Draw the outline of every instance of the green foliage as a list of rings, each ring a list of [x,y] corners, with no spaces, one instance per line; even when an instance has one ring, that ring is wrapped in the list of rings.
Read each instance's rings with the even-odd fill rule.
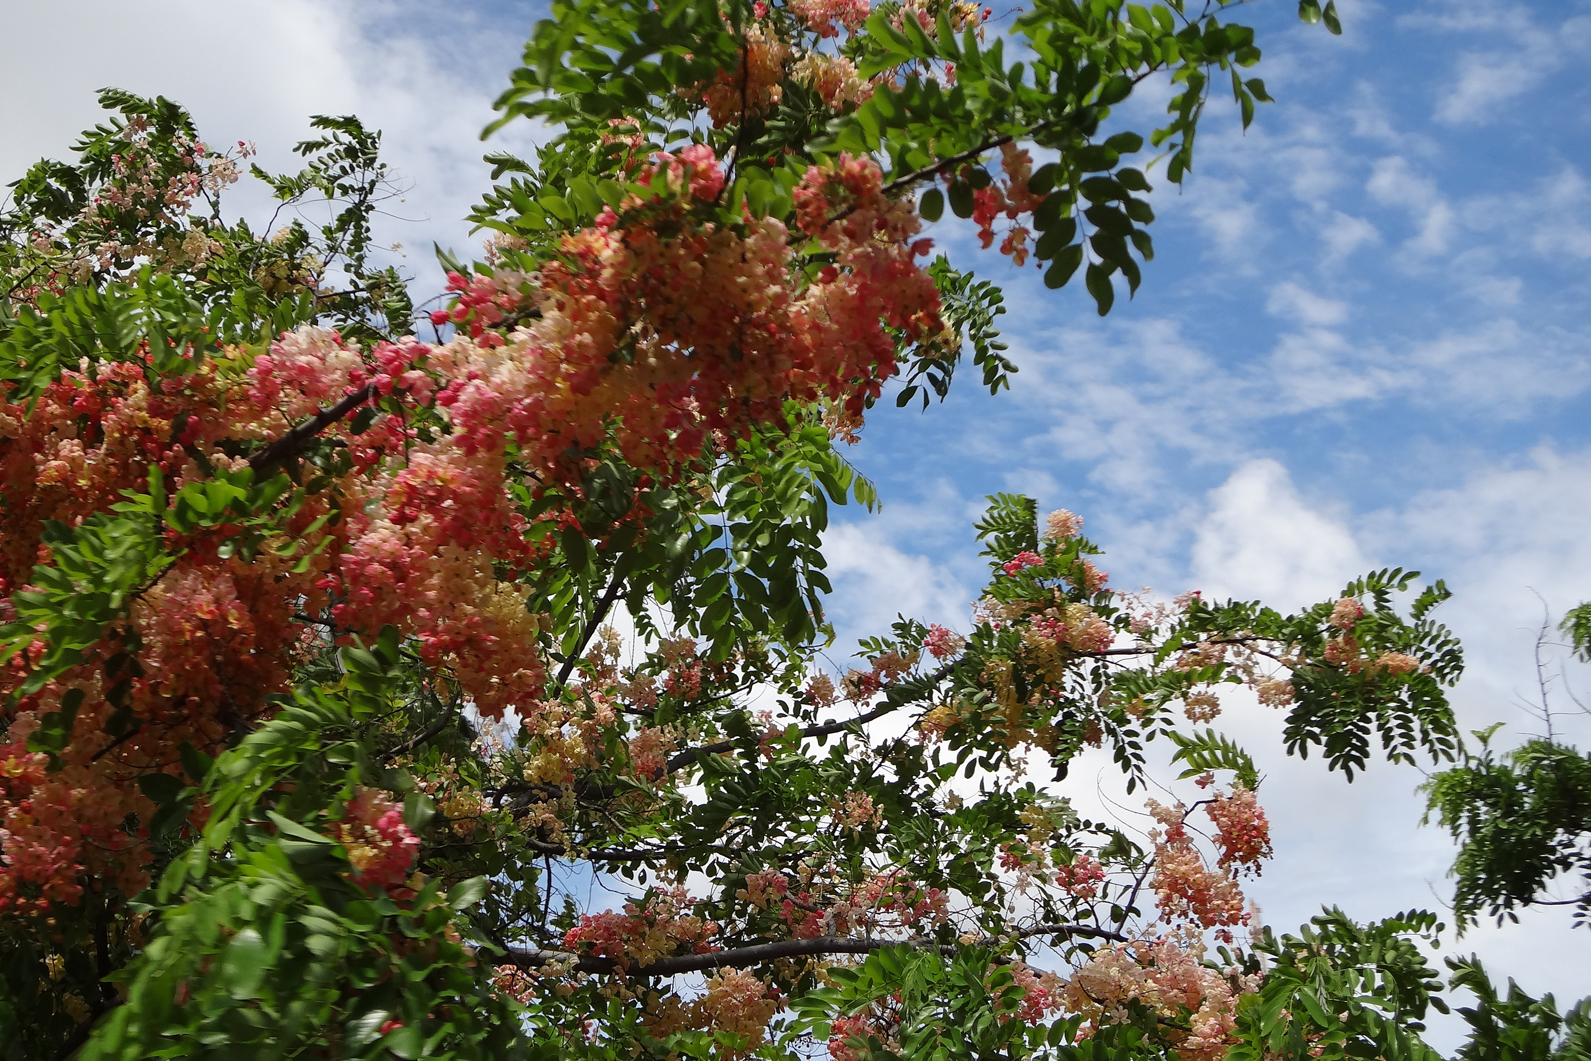
[[[269,185],[284,211],[319,205],[335,208],[331,220],[313,232],[296,219],[275,233],[256,234],[246,222],[227,223],[220,212],[220,191],[236,170],[236,159],[213,152],[201,153],[190,114],[174,101],[106,89],[99,102],[114,115],[74,144],[76,162],[41,161],[15,184],[11,207],[0,211],[0,378],[22,382],[25,397],[53,379],[60,364],[76,365],[78,358],[125,360],[147,338],[158,376],[175,375],[177,360],[202,353],[201,335],[210,343],[259,341],[309,321],[325,322],[351,336],[392,339],[409,331],[413,310],[403,276],[372,261],[370,218],[383,201],[397,195],[392,174],[378,158],[379,136],[352,117],[315,117],[311,125],[326,135],[296,145],[308,165],[297,175],[272,175],[253,165],[249,172]],[[350,281],[341,291],[322,287],[320,281],[333,269]],[[191,185],[195,198],[167,201],[166,189]]]
[[[1028,497],[1001,493],[989,496],[990,506],[982,519],[975,524],[978,540],[986,543],[981,555],[991,556],[996,563],[1009,561],[1020,552],[1038,550],[1037,501]]]
[[[1553,900],[1547,897],[1548,886],[1569,877],[1574,894],[1566,902],[1574,904],[1578,921],[1591,915],[1591,760],[1574,749],[1548,740],[1533,740],[1510,752],[1497,754],[1484,742],[1480,755],[1467,755],[1459,765],[1435,775],[1425,786],[1430,810],[1461,844],[1453,871],[1457,881],[1453,905],[1461,923],[1472,922],[1482,909],[1501,920],[1506,916],[1516,920],[1518,908]]]
[[[1453,972],[1451,986],[1468,990],[1477,997],[1477,1005],[1457,1009],[1469,1028],[1469,1037],[1456,1055],[1457,1061],[1578,1061],[1591,1056],[1591,999],[1584,999],[1559,1015],[1552,994],[1534,999],[1510,979],[1506,998],[1497,991],[1478,959],[1473,956],[1467,959],[1448,958],[1446,963]]]
[[[101,290],[75,286],[60,296],[44,294],[36,307],[22,306],[13,326],[0,332],[0,379],[13,385],[14,400],[33,398],[58,379],[63,366],[74,368],[86,360],[92,372],[102,361],[146,363],[151,380],[182,375],[198,363],[213,340],[207,333],[207,322],[201,308],[176,278],[166,274],[156,275],[146,268],[136,283],[113,282]]]
[[[941,317],[954,335],[953,343],[925,347],[904,372],[904,386],[897,398],[897,405],[903,407],[921,392],[923,409],[928,408],[930,391],[942,401],[946,396],[964,345],[971,345],[974,366],[982,371],[982,383],[992,395],[1009,386],[1009,375],[1017,371],[1017,366],[1003,353],[1009,346],[1000,340],[995,318],[1005,313],[1003,292],[989,281],[976,281],[971,273],[957,271],[942,254],[929,269],[942,298]]]
[[[169,863],[151,897],[160,919],[152,939],[112,980],[124,986],[127,1001],[111,1010],[79,1057],[89,1059],[165,1057],[278,1058],[332,1043],[345,1058],[520,1058],[524,1049],[513,1004],[490,986],[488,971],[466,945],[460,911],[480,901],[485,881],[464,881],[444,893],[436,880],[425,882],[401,905],[380,888],[368,890],[349,880],[347,854],[332,837],[334,819],[361,781],[401,791],[414,782],[379,765],[367,725],[403,697],[409,682],[395,630],[387,629],[371,648],[343,650],[341,688],[309,687],[205,770],[201,787],[210,804],[210,818],[198,842]]]
[[[1462,652],[1448,628],[1429,619],[1429,612],[1450,594],[1440,581],[1416,595],[1406,618],[1399,610],[1393,594],[1409,593],[1419,574],[1398,569],[1371,573],[1345,587],[1342,598],[1367,598],[1365,613],[1351,626],[1351,646],[1329,622],[1335,602],[1324,602],[1291,617],[1252,603],[1194,604],[1188,615],[1188,631],[1244,630],[1258,637],[1297,647],[1307,662],[1292,669],[1293,704],[1286,718],[1284,736],[1289,752],[1304,757],[1318,747],[1332,770],[1341,769],[1349,779],[1366,768],[1373,754],[1372,737],[1390,762],[1412,762],[1415,753],[1422,750],[1435,759],[1452,759],[1458,751],[1457,733],[1443,688],[1455,683],[1462,672]],[[1405,656],[1418,662],[1416,669],[1400,671],[1382,663],[1391,656]]]
[[[1171,730],[1167,735],[1177,748],[1171,761],[1187,763],[1187,767],[1178,777],[1184,779],[1215,770],[1231,770],[1239,783],[1250,789],[1257,789],[1260,779],[1250,756],[1233,741],[1211,728],[1200,734],[1184,735]]]
[[[1448,1012],[1439,994],[1443,986],[1420,948],[1433,942],[1441,928],[1434,915],[1416,910],[1361,927],[1333,907],[1318,915],[1296,935],[1274,936],[1268,928],[1255,949],[1273,962],[1258,993],[1245,998],[1239,1009],[1239,1044],[1227,1055],[1234,1061],[1257,1061],[1264,1056],[1288,1060],[1312,1057],[1335,1061],[1346,1058],[1380,1057],[1402,1061],[1437,1061],[1439,1055],[1419,1038],[1428,1008]]]
[[[1153,258],[1145,169],[1123,164],[1148,143],[1164,153],[1167,180],[1179,184],[1191,168],[1197,124],[1219,72],[1227,74],[1246,126],[1257,101],[1270,100],[1262,81],[1239,74],[1261,58],[1251,29],[1218,20],[1227,0],[1189,18],[1180,6],[1042,0],[1014,20],[1011,39],[1025,57],[1007,62],[1003,37],[982,43],[971,25],[958,35],[943,4],[932,37],[910,19],[897,29],[886,4],[842,48],[864,79],[893,70],[899,81],[877,84],[870,98],[839,116],[825,117],[798,85],[768,114],[744,114],[732,125],[705,135],[720,156],[734,157],[733,182],[720,204],[726,223],[735,223],[743,204],[756,215],[789,219],[792,189],[808,163],[846,152],[882,159],[886,191],[902,193],[942,178],[949,187],[924,191],[923,216],[937,219],[947,196],[956,217],[970,217],[973,189],[989,183],[984,157],[1007,142],[1026,142],[1060,155],[1033,174],[1032,189],[1050,194],[1032,222],[1040,235],[1034,252],[1050,287],[1064,286],[1086,260],[1086,284],[1102,315],[1113,305],[1116,273],[1134,294],[1141,281],[1140,262]],[[531,165],[504,155],[490,156],[500,172],[521,174],[489,196],[472,217],[480,225],[519,235],[550,249],[549,235],[587,224],[606,202],[615,207],[629,189],[617,165],[625,150],[601,139],[620,116],[657,148],[696,136],[686,125],[693,106],[676,90],[737,72],[752,5],[739,0],[721,5],[705,0],[560,0],[533,33],[511,87],[496,102],[502,114],[486,133],[522,117],[562,127]],[[1150,132],[1109,131],[1109,117],[1141,81],[1159,74],[1175,86],[1168,123]],[[991,388],[1009,371],[1002,358],[988,357],[973,339]],[[949,62],[957,69],[953,88],[924,72]],[[942,362],[919,367],[929,388],[948,375]],[[948,295],[965,283],[951,270],[936,277]]]
[[[1581,659],[1591,661],[1591,602],[1587,602],[1570,609],[1561,623],[1561,629],[1570,635],[1572,648]]]

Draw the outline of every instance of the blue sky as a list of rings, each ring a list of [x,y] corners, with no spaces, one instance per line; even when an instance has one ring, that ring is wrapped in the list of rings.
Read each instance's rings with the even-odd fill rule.
[[[1101,321],[1080,291],[1048,292],[1034,270],[1015,271],[952,225],[935,234],[961,264],[1007,285],[1007,337],[1020,368],[1011,392],[990,399],[969,376],[948,402],[922,413],[880,408],[851,456],[882,488],[884,511],[834,530],[835,617],[847,638],[874,630],[899,612],[960,625],[983,577],[968,527],[986,492],[1017,489],[1084,514],[1117,586],[1262,598],[1285,605],[1323,598],[1368,568],[1401,564],[1445,577],[1459,596],[1443,610],[1468,643],[1471,669],[1455,698],[1466,726],[1504,720],[1515,734],[1541,729],[1519,705],[1537,696],[1531,644],[1542,615],[1591,598],[1591,321],[1591,87],[1582,76],[1591,42],[1591,1],[1340,0],[1344,37],[1297,25],[1287,0],[1264,0],[1237,13],[1257,28],[1272,96],[1245,135],[1222,103],[1212,106],[1191,180],[1155,191],[1157,255],[1138,294]],[[534,4],[268,0],[241,6],[192,0],[85,1],[67,5],[9,5],[10,49],[0,69],[0,172],[14,175],[97,118],[91,92],[106,83],[187,102],[212,142],[256,139],[266,163],[282,169],[311,112],[358,113],[386,131],[390,159],[413,183],[388,230],[427,274],[430,242],[468,247],[462,215],[486,183],[476,136],[538,10]],[[1451,847],[1418,823],[1417,771],[1380,769],[1352,786],[1275,753],[1276,718],[1234,706],[1227,719],[1263,760],[1280,861],[1254,889],[1270,924],[1289,929],[1327,901],[1365,918],[1442,902]],[[1591,995],[1587,937],[1551,912],[1461,941],[1531,989]],[[1560,654],[1548,656],[1559,722],[1584,745],[1589,727],[1565,692],[1591,686]],[[1155,89],[1120,116],[1146,127],[1166,97]],[[71,60],[17,42],[71,39]],[[533,130],[506,129],[496,147],[528,149]]]

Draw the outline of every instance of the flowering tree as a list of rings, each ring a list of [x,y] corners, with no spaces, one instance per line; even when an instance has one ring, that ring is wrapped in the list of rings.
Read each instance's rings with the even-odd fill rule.
[[[822,538],[829,508],[875,497],[837,451],[895,378],[899,404],[944,394],[965,351],[993,391],[1007,384],[998,290],[932,254],[921,225],[951,211],[1058,287],[1079,271],[1102,314],[1152,253],[1143,137],[1114,123],[1110,109],[1151,76],[1175,84],[1167,125],[1149,134],[1173,183],[1189,171],[1197,121],[1219,75],[1248,119],[1264,92],[1251,31],[1182,6],[1043,0],[997,36],[976,4],[853,0],[579,0],[537,28],[500,110],[555,129],[534,163],[493,155],[502,177],[474,217],[494,234],[486,263],[454,263],[427,342],[416,336],[402,278],[371,263],[369,216],[390,182],[359,122],[320,117],[303,173],[263,178],[288,210],[325,200],[333,220],[257,233],[218,210],[250,147],[212,152],[173,103],[106,93],[117,118],[85,135],[77,160],[30,170],[0,222],[1,520],[0,909],[2,1052],[15,1057],[743,1057],[826,1051],[838,1061],[910,1057],[1426,1056],[1419,1024],[1440,985],[1414,940],[1438,926],[1418,912],[1367,928],[1329,912],[1300,938],[1260,931],[1240,887],[1272,854],[1253,761],[1213,727],[1226,683],[1285,713],[1287,748],[1353,775],[1377,759],[1452,758],[1458,745],[1443,690],[1460,672],[1459,648],[1429,614],[1447,591],[1383,570],[1308,610],[1114,593],[1077,516],[999,494],[977,528],[991,576],[965,632],[908,618],[862,644],[857,668],[826,670]],[[1167,761],[1187,789],[1146,801],[1147,831],[1081,817],[1060,785],[1087,748],[1108,749],[1132,795]],[[1520,1021],[1548,1038],[1560,1030],[1522,1003]],[[1335,10],[1304,0],[1300,14],[1335,29]]]

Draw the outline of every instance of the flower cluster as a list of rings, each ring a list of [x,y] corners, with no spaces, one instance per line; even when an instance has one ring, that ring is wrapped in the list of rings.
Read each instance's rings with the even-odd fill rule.
[[[583,915],[579,923],[565,934],[564,945],[570,950],[608,958],[621,968],[638,967],[678,953],[708,953],[720,949],[714,941],[720,929],[717,924],[688,912],[693,902],[681,887],[651,893],[645,901],[626,903],[622,912],[608,911],[593,915]]]
[[[1128,1002],[1138,1002],[1162,1017],[1161,1033],[1173,1035],[1173,1046],[1181,1061],[1219,1061],[1233,1042],[1238,998],[1257,989],[1253,978],[1237,978],[1236,988],[1225,976],[1203,964],[1204,946],[1195,936],[1173,935],[1102,948],[1065,985],[1064,1007],[1085,1018],[1078,1037],[1090,1037],[1102,1024],[1129,1023]]]
[[[1105,873],[1102,865],[1094,858],[1086,854],[1080,854],[1068,865],[1060,865],[1056,867],[1055,879],[1057,884],[1071,895],[1078,898],[1091,899],[1096,896],[1100,885],[1105,880]]]
[[[743,121],[748,117],[762,114],[779,103],[782,97],[781,82],[785,77],[784,66],[790,52],[790,46],[765,34],[759,25],[749,29],[741,50],[739,69],[734,71],[720,70],[712,83],[689,94],[701,97],[716,128]]]
[[[793,15],[821,37],[833,37],[839,35],[839,27],[844,27],[848,31],[855,31],[863,25],[870,14],[871,6],[869,0],[790,0],[788,7]]]
[[[1004,563],[1001,569],[1008,576],[1015,576],[1023,570],[1032,567],[1038,567],[1044,564],[1043,558],[1030,551],[1022,551],[1015,555],[1011,560]]]
[[[1257,875],[1262,861],[1272,855],[1268,821],[1252,790],[1239,783],[1234,783],[1231,794],[1218,794],[1206,807],[1206,812],[1216,827],[1215,839],[1220,848],[1219,865],[1227,869],[1245,868]]]
[[[965,646],[965,638],[940,625],[935,624],[931,626],[923,645],[935,659],[943,660],[958,655]]]
[[[367,888],[392,890],[403,886],[412,868],[419,849],[419,840],[404,822],[401,808],[369,789],[362,789],[346,805],[342,819],[334,824],[332,835],[344,848],[353,871],[349,878]]]
[[[1002,148],[1002,169],[1005,175],[1002,181],[992,181],[974,192],[972,218],[979,228],[979,236],[983,247],[992,246],[995,234],[993,224],[1002,215],[1013,221],[1024,214],[1033,213],[1046,197],[1031,191],[1028,186],[1032,173],[1032,160],[1029,153],[1008,142]],[[1027,243],[1030,233],[1025,225],[1018,223],[1010,225],[999,249],[1001,253],[1011,257],[1015,265],[1023,266],[1029,253]]]
[[[746,1043],[742,1051],[733,1056],[743,1056],[763,1043],[768,1023],[783,1004],[779,991],[751,972],[741,969],[725,968],[708,978],[698,1004],[705,1026],[743,1037]]]
[[[1180,804],[1168,808],[1151,799],[1146,805],[1160,827],[1149,832],[1153,848],[1154,870],[1151,882],[1162,917],[1168,921],[1192,921],[1204,928],[1217,928],[1229,938],[1231,926],[1247,924],[1249,918],[1243,893],[1229,874],[1209,870],[1186,824],[1187,809]]]

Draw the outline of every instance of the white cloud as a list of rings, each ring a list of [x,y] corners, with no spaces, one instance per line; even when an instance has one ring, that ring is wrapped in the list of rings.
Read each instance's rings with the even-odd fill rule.
[[[1452,208],[1440,195],[1434,181],[1416,173],[1402,156],[1389,156],[1378,161],[1366,186],[1367,190],[1379,203],[1406,208],[1419,230],[1404,245],[1406,250],[1420,257],[1427,257],[1441,253],[1447,248],[1455,218]]]
[[[210,144],[256,140],[266,169],[291,170],[301,165],[290,147],[308,135],[311,114],[356,114],[383,133],[384,156],[414,189],[407,202],[389,204],[393,215],[380,221],[380,242],[398,241],[416,249],[404,266],[434,275],[429,243],[434,239],[468,253],[471,242],[462,216],[489,184],[478,132],[493,116],[490,105],[514,64],[516,40],[455,18],[444,35],[427,34],[418,5],[270,0],[247,4],[216,4],[193,0],[156,0],[134,5],[101,0],[74,3],[10,5],[6,26],[14,41],[72,41],[72,62],[61,62],[59,49],[12,47],[0,69],[0,97],[10,100],[0,141],[0,174],[10,181],[40,156],[65,157],[78,131],[102,119],[94,92],[107,84],[147,95],[163,94],[188,106]],[[233,204],[268,218],[266,194],[246,179],[234,193]],[[501,147],[521,151],[529,144],[528,129],[506,131]],[[470,62],[454,62],[450,51],[469,56]]]
[[[1327,247],[1326,263],[1334,263],[1342,261],[1361,245],[1378,242],[1381,236],[1375,226],[1367,220],[1338,211],[1332,211],[1329,222],[1320,229],[1320,237]]]
[[[1446,89],[1435,110],[1435,117],[1446,124],[1489,122],[1507,101],[1536,87],[1555,63],[1546,60],[1542,53],[1534,51],[1527,57],[1514,54],[1465,54],[1458,59],[1455,83]]]
[[[1540,400],[1569,398],[1582,393],[1591,382],[1591,339],[1585,332],[1571,333],[1556,329],[1531,329],[1506,316],[1470,330],[1448,332],[1412,343],[1404,353],[1412,381],[1431,388],[1432,397],[1451,398],[1487,409],[1496,418],[1526,415]]]
[[[1266,309],[1270,314],[1291,319],[1306,325],[1322,326],[1342,324],[1348,318],[1348,306],[1346,302],[1322,297],[1292,281],[1286,281],[1271,287]]]
[[[1198,195],[1186,207],[1210,239],[1221,256],[1234,259],[1248,258],[1268,236],[1268,230],[1261,222],[1258,207],[1248,193],[1243,181],[1205,178],[1198,181]]]
[[[1399,21],[1403,26],[1473,36],[1482,47],[1460,51],[1450,80],[1438,87],[1434,118],[1448,125],[1482,125],[1496,120],[1509,102],[1534,90],[1569,61],[1583,53],[1586,41],[1591,38],[1591,18],[1574,15],[1555,25],[1540,25],[1538,5],[1492,1],[1444,0],[1403,16]]]
[[[836,589],[832,611],[841,652],[850,653],[859,637],[886,635],[898,615],[965,630],[973,593],[944,565],[922,553],[910,553],[898,547],[883,528],[871,521],[833,526],[824,536],[824,551],[829,563],[827,572]]]
[[[1487,718],[1497,718],[1527,675],[1530,647],[1541,618],[1542,600],[1555,615],[1591,596],[1591,502],[1591,449],[1565,452],[1544,445],[1519,459],[1476,468],[1459,486],[1418,491],[1402,506],[1376,513],[1365,521],[1365,537],[1388,562],[1417,566],[1446,579],[1457,595],[1443,610],[1445,617],[1467,640],[1472,681],[1483,687],[1491,705]]]
[[[1210,493],[1210,513],[1199,527],[1191,555],[1194,580],[1212,598],[1262,599],[1276,606],[1290,606],[1328,597],[1368,566],[1345,523],[1316,511],[1301,499],[1285,467],[1273,459],[1260,459],[1243,464],[1223,485]]]

